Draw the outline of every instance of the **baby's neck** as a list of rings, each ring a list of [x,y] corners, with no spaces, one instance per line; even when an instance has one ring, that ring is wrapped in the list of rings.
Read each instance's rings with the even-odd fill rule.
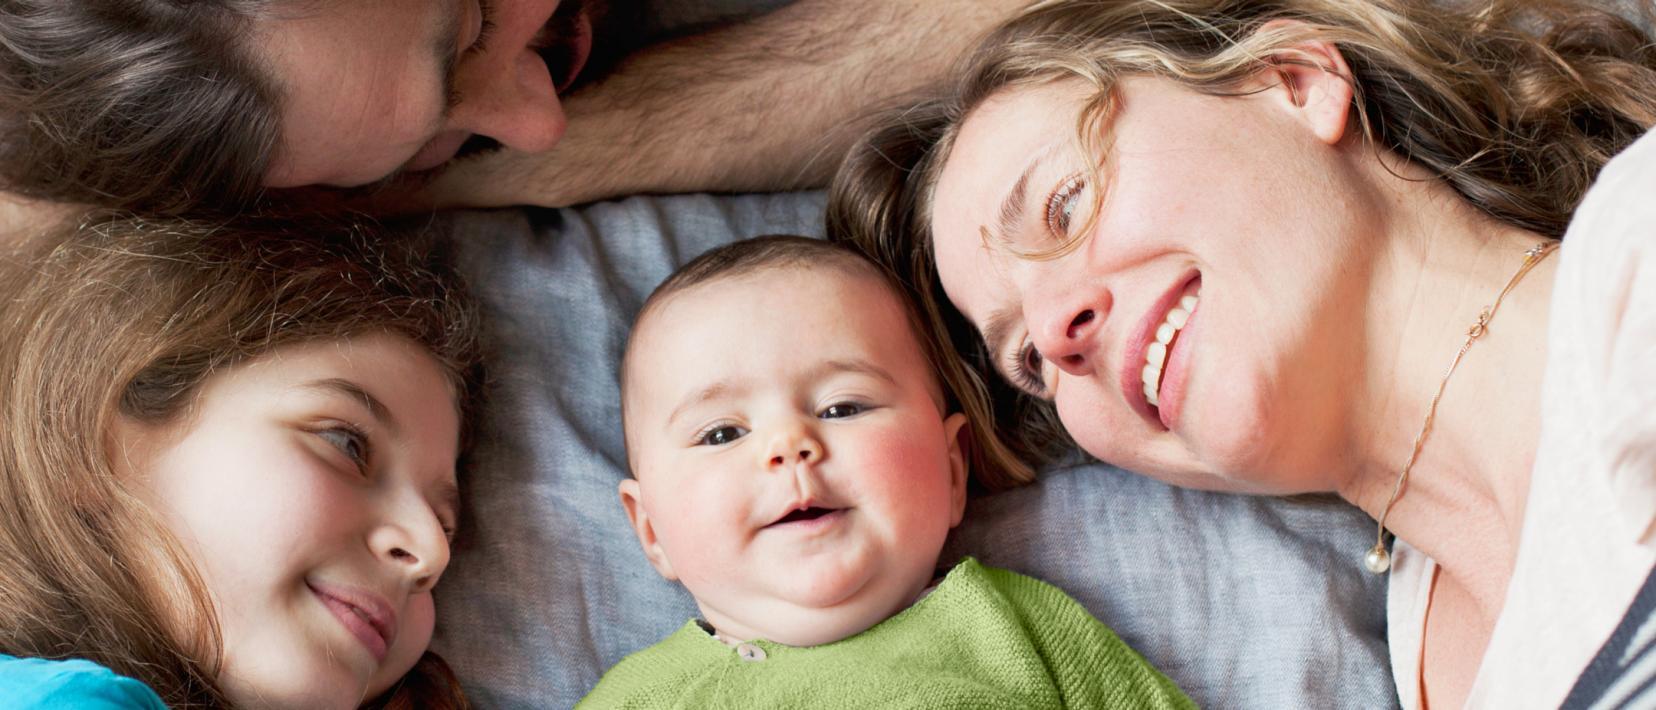
[[[710,623],[704,620],[698,620],[698,624],[715,639],[729,647],[734,648],[744,643],[761,639],[743,638],[729,634],[722,633]],[[913,598],[892,613],[892,616],[915,605],[924,599],[940,585],[944,577],[942,573],[932,579],[930,583],[919,591]],[[843,640],[843,638],[823,642],[823,644]]]

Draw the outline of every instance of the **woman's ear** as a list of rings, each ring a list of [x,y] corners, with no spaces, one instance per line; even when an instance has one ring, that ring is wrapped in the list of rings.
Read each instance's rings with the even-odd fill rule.
[[[962,521],[966,505],[969,470],[967,452],[972,443],[969,439],[971,430],[965,426],[968,420],[965,414],[957,412],[944,419],[944,432],[947,443],[950,480],[951,529]]]
[[[643,505],[640,484],[636,478],[628,478],[619,483],[619,496],[646,557],[659,574],[669,581],[678,581],[669,560],[665,554],[653,529],[653,524]]]
[[[1308,39],[1284,46],[1269,57],[1261,79],[1270,83],[1282,106],[1300,121],[1322,142],[1330,146],[1338,144],[1346,135],[1354,95],[1351,72],[1341,52],[1332,42]],[[1257,33],[1282,33],[1291,35],[1307,27],[1304,23],[1293,20],[1274,20],[1263,24]]]

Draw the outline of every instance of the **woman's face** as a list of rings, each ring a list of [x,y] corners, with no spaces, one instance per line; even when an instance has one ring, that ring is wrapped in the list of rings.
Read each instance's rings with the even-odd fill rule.
[[[416,344],[399,337],[377,335],[286,347],[210,378],[179,422],[153,427],[125,422],[117,430],[117,470],[134,479],[203,575],[221,624],[225,656],[219,683],[237,704],[252,707],[348,708],[379,694],[409,670],[428,645],[433,627],[432,587],[446,566],[457,507],[455,472],[459,421],[451,387],[435,360]]]
[[[1239,98],[1208,97],[1158,79],[1132,78],[1118,86],[1119,109],[1108,127],[1108,154],[1099,171],[1102,185],[1090,185],[1076,132],[1079,111],[1093,91],[1078,81],[1006,90],[976,108],[963,124],[936,186],[931,218],[939,277],[950,300],[982,333],[1002,375],[1035,395],[1053,399],[1066,428],[1085,449],[1104,460],[1184,486],[1266,493],[1329,490],[1330,435],[1342,425],[1339,395],[1361,368],[1352,331],[1361,314],[1358,260],[1368,258],[1362,213],[1369,209],[1341,185],[1356,178],[1341,140],[1346,110],[1308,84],[1291,93],[1279,85]],[[1019,258],[1006,245],[1029,251],[1051,249],[1068,230],[1081,230],[1100,186],[1104,196],[1099,214],[1076,250],[1052,259]]]

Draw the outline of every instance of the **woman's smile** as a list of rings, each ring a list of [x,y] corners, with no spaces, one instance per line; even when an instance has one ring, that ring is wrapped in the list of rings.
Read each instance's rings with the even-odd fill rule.
[[[1129,341],[1119,379],[1124,398],[1136,412],[1147,420],[1169,429],[1173,420],[1170,410],[1176,410],[1177,404],[1163,397],[1169,390],[1167,385],[1174,368],[1173,355],[1177,346],[1183,342],[1179,338],[1196,308],[1201,287],[1200,273],[1191,272],[1164,293],[1147,311]],[[1182,381],[1183,371],[1182,366],[1178,371]],[[1182,393],[1182,388],[1172,388]]]

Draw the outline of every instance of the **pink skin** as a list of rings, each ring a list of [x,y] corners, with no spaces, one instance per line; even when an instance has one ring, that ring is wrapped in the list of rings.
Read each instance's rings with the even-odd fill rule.
[[[1195,310],[1191,311],[1184,327],[1171,343],[1163,369],[1162,382],[1158,391],[1159,405],[1157,409],[1160,422],[1170,430],[1175,428],[1184,405],[1189,370],[1190,354],[1196,349],[1187,345],[1198,340],[1200,331],[1197,327],[1200,310],[1199,304]],[[1188,285],[1181,295],[1198,293],[1199,280]]]
[[[209,378],[187,417],[158,427],[122,420],[115,436],[117,473],[137,482],[140,495],[161,515],[203,577],[223,633],[224,667],[218,680],[234,702],[251,707],[352,708],[387,689],[412,667],[429,644],[435,619],[431,591],[449,561],[448,530],[456,523],[455,477],[459,422],[452,391],[440,368],[423,349],[400,337],[376,335],[284,348]],[[365,392],[384,408],[380,415],[348,387]]]
[[[958,441],[963,414],[942,415],[940,389],[894,294],[875,278],[834,267],[773,269],[696,286],[668,298],[640,324],[628,356],[626,425],[635,478],[621,483],[620,496],[648,558],[664,577],[682,582],[695,597],[705,619],[726,636],[804,646],[832,642],[861,632],[911,604],[932,578],[946,534],[962,517],[965,501],[965,464]]]
[[[360,0],[355,2],[323,4],[302,13],[279,14],[260,23],[254,46],[278,81],[282,96],[281,139],[264,182],[278,188],[311,185],[354,186],[372,183],[400,170],[429,170],[449,161],[472,135],[488,136],[506,147],[528,152],[548,150],[562,137],[566,122],[557,92],[568,85],[590,52],[592,31],[583,15],[568,51],[574,63],[565,76],[553,77],[537,51],[546,40],[544,29],[560,0],[492,0],[492,28],[482,43],[484,20],[481,0]],[[455,46],[453,82],[457,103],[450,107],[436,47]]]
[[[1124,359],[1119,369],[1119,382],[1124,398],[1134,410],[1149,421],[1161,423],[1167,429],[1173,429],[1178,402],[1161,399],[1159,407],[1150,405],[1143,393],[1142,371],[1146,361],[1146,352],[1166,314],[1185,295],[1196,292],[1189,286],[1198,276],[1192,273],[1167,291],[1143,316],[1136,331],[1127,342]],[[1186,339],[1182,331],[1171,344],[1168,360],[1164,363],[1159,393],[1165,395],[1173,380],[1182,380],[1184,375],[1182,367],[1175,371],[1172,355]],[[1171,387],[1182,392],[1182,387]]]
[[[1378,207],[1355,200],[1339,181],[1358,179],[1345,135],[1349,89],[1325,72],[1295,69],[1285,72],[1299,87],[1270,86],[1247,97],[1208,97],[1159,79],[1128,78],[1117,89],[1122,106],[1109,124],[1111,151],[1099,172],[1105,186],[1099,214],[1079,248],[1055,259],[1026,259],[998,246],[1001,203],[1027,169],[1025,216],[1008,238],[1022,250],[1049,248],[1058,242],[1052,227],[1068,212],[1070,229],[1083,225],[1096,185],[1074,194],[1064,188],[1072,176],[1087,173],[1074,133],[1078,112],[1093,90],[1076,80],[1002,91],[974,109],[963,124],[937,184],[931,217],[940,279],[951,302],[989,337],[1005,334],[989,346],[1008,373],[1026,343],[1041,354],[1039,396],[1053,399],[1068,431],[1094,456],[1179,485],[1264,494],[1331,490],[1336,436],[1308,437],[1303,433],[1345,426],[1350,416],[1340,390],[1360,372],[1362,338],[1346,336],[1364,295],[1361,274],[1373,257]],[[1150,335],[1193,277],[1202,280],[1198,313],[1177,337],[1164,368],[1159,411],[1145,403],[1140,376]]]

